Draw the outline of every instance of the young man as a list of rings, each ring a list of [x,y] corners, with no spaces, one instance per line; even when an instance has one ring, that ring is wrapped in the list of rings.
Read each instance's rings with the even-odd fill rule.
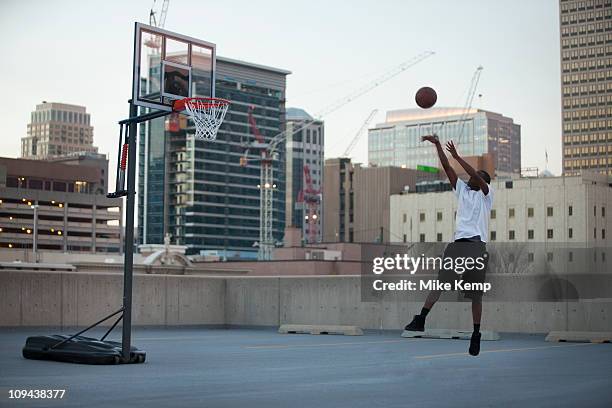
[[[443,259],[465,257],[484,259],[485,268],[467,270],[462,274],[458,274],[452,269],[440,269],[437,279],[442,282],[453,282],[457,280],[473,283],[478,282],[484,284],[487,256],[485,243],[488,237],[488,223],[493,201],[493,192],[490,186],[490,175],[483,170],[477,171],[459,156],[452,140],[446,144],[446,149],[459,164],[463,167],[470,177],[467,184],[458,178],[454,170],[450,165],[439,140],[435,134],[421,138],[435,145],[441,163],[454,191],[458,201],[458,206],[456,214],[456,228],[453,243],[448,244],[444,252]],[[474,356],[478,355],[480,350],[480,326],[482,310],[482,291],[473,290],[464,292],[465,297],[472,299],[472,312],[474,328],[470,343],[469,353]],[[428,313],[441,295],[441,291],[432,291],[428,294],[420,315],[415,316],[412,322],[404,328],[408,331],[424,331],[425,320]]]

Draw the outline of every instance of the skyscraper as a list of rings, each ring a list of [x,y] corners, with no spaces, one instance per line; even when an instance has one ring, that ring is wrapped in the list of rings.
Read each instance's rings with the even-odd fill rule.
[[[301,228],[303,232],[303,237],[306,242],[319,242],[322,237],[322,208],[321,189],[323,184],[324,130],[324,121],[315,120],[304,110],[296,108],[288,108],[287,112],[286,169],[286,224]]]
[[[36,106],[36,110],[31,113],[31,121],[27,127],[27,136],[22,138],[21,157],[29,159],[45,159],[62,156],[74,153],[95,153],[99,150],[93,146],[93,128],[90,124],[90,115],[86,112],[86,108],[82,106],[44,101]]]
[[[520,126],[511,119],[500,114],[478,109],[471,109],[467,112],[461,108],[432,108],[427,110],[417,109],[396,110],[387,112],[386,121],[369,130],[368,139],[368,163],[380,166],[394,166],[415,169],[420,165],[438,167],[438,159],[435,149],[420,140],[423,135],[434,133],[438,134],[442,142],[453,140],[462,156],[481,156],[485,154],[492,154],[496,173],[520,173],[521,165],[521,147]]]
[[[560,23],[563,130],[563,170],[565,175],[579,175],[584,169],[612,176],[612,0],[584,0],[578,1],[560,0],[559,6],[560,14]]]
[[[216,96],[230,100],[231,105],[215,141],[210,142],[194,139],[193,129],[183,115],[175,114],[151,121],[145,126],[140,126],[139,150],[138,201],[139,239],[141,243],[162,243],[166,234],[170,234],[172,243],[188,246],[188,254],[196,254],[204,250],[218,250],[230,255],[239,251],[243,256],[256,255],[259,238],[260,192],[258,186],[260,182],[260,162],[252,161],[245,167],[240,167],[240,158],[244,150],[243,144],[254,139],[247,120],[250,107],[260,133],[267,142],[285,129],[285,92],[287,71],[217,56],[216,70]],[[281,241],[285,224],[285,205],[284,144],[279,148],[280,158],[274,162],[274,185],[273,234],[275,240]]]

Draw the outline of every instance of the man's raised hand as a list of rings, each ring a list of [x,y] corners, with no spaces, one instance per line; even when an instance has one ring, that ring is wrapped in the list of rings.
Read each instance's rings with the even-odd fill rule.
[[[434,134],[432,135],[427,135],[422,137],[422,141],[427,141],[434,144],[438,144],[439,142],[438,136]]]
[[[450,153],[453,158],[457,159],[459,156],[459,155],[454,144],[452,140],[446,143],[446,150]]]

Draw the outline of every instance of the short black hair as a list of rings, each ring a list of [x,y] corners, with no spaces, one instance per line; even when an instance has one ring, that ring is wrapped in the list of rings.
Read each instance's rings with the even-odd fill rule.
[[[484,170],[480,170],[478,171],[480,175],[484,180],[487,184],[490,184],[491,180],[491,178],[489,174],[485,171]]]

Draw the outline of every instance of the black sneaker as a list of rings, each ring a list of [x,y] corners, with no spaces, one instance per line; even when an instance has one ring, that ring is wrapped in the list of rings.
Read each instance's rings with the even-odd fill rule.
[[[415,315],[411,323],[406,326],[405,325],[405,330],[408,331],[418,331],[423,332],[424,330],[425,321],[425,317],[420,315]]]
[[[470,355],[475,356],[479,355],[480,349],[480,345],[481,333],[479,332],[477,333],[473,333],[471,337],[470,343],[469,352]]]

